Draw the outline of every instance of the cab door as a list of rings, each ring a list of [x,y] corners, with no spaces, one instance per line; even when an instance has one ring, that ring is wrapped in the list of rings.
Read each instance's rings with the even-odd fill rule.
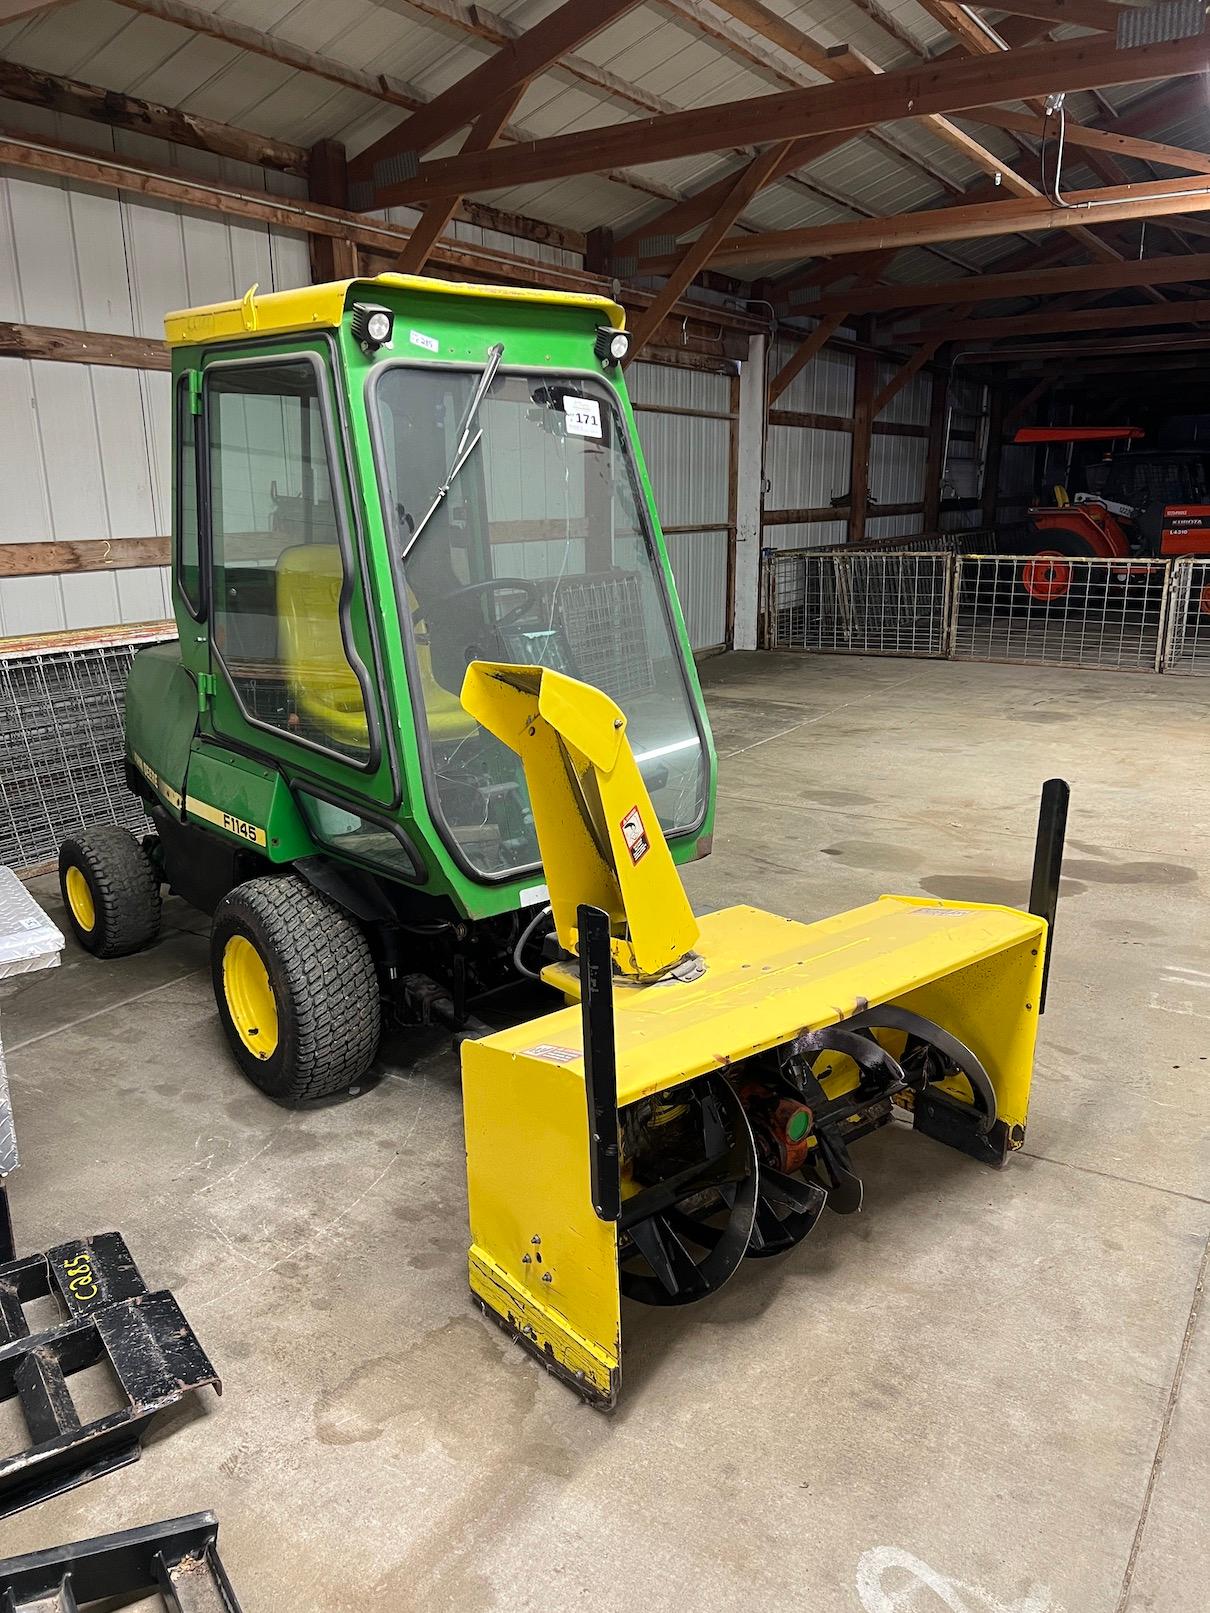
[[[211,614],[208,718],[213,735],[281,765],[291,776],[312,776],[358,798],[390,806],[396,798],[389,744],[385,740],[357,509],[342,445],[329,350],[324,346],[274,350],[261,345],[250,351],[226,350],[206,355],[203,363],[204,493]]]

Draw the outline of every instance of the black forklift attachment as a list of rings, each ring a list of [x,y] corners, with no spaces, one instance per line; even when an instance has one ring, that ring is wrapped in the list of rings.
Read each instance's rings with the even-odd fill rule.
[[[206,1512],[136,1528],[0,1561],[0,1609],[5,1613],[77,1613],[97,1602],[127,1604],[131,1599],[157,1593],[170,1613],[242,1613],[217,1550],[218,1521],[213,1513]]]
[[[170,1291],[150,1293],[119,1234],[107,1233],[0,1265],[0,1403],[16,1400],[30,1438],[26,1448],[0,1459],[0,1518],[138,1460],[141,1436],[155,1417],[189,1393],[210,1385],[221,1395],[221,1382]],[[126,1402],[84,1422],[71,1394],[71,1377],[99,1366]],[[49,1298],[56,1313],[31,1332],[24,1307]]]

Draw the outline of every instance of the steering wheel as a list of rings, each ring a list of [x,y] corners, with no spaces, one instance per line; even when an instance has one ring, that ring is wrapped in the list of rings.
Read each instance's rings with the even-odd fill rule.
[[[510,626],[524,615],[539,598],[539,586],[531,579],[502,577],[487,579],[460,586],[445,594],[435,607],[439,610],[456,599],[476,597],[484,593],[518,593],[522,595],[521,602],[495,619],[491,625],[497,628]],[[413,625],[417,625],[426,619],[429,612],[422,606],[412,612]]]

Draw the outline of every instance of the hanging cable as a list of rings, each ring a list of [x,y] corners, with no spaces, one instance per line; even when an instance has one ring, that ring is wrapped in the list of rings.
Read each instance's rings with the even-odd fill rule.
[[[541,975],[527,966],[522,960],[523,951],[538,926],[551,915],[552,908],[548,905],[541,908],[525,927],[520,936],[513,951],[513,962],[519,973],[530,979],[537,980],[541,979]]]
[[[1069,209],[1074,205],[1064,199],[1060,191],[1065,146],[1066,128],[1065,93],[1059,92],[1048,97],[1046,101],[1040,154],[1042,183],[1049,198],[1058,207]],[[1047,155],[1050,137],[1049,133],[1050,121],[1055,116],[1058,120],[1058,133],[1053,176],[1048,176]]]

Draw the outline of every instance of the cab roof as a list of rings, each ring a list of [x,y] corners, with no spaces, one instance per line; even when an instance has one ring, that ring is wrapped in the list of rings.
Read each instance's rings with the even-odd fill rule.
[[[343,319],[351,286],[513,302],[583,307],[594,311],[618,330],[625,327],[624,310],[613,300],[592,294],[460,282],[385,272],[377,276],[343,280],[259,295],[256,284],[240,299],[165,314],[165,335],[168,346],[195,345],[202,341],[229,339],[254,334],[286,333],[338,327]]]

